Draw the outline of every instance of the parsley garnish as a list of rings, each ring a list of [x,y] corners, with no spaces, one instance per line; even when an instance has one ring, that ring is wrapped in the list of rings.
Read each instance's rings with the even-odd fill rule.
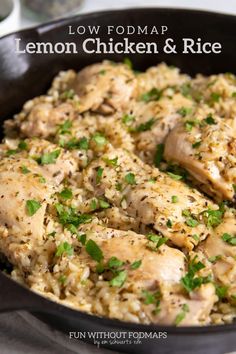
[[[201,144],[201,140],[197,141],[194,143],[192,145],[193,148],[198,148]]]
[[[182,322],[186,315],[186,313],[190,312],[189,311],[189,307],[188,304],[183,304],[182,307],[182,311],[177,315],[175,319],[174,323],[177,327],[180,323],[181,322]]]
[[[132,269],[133,270],[137,269],[141,266],[142,262],[142,260],[138,260],[134,262],[130,265],[131,270]]]
[[[20,141],[18,145],[18,149],[23,150],[27,150],[28,148],[28,144],[24,141]]]
[[[147,245],[147,247],[154,251],[155,251],[162,245],[166,243],[168,239],[167,237],[162,237],[161,235],[151,234],[151,233],[146,236],[147,237],[149,241]]]
[[[184,117],[191,113],[192,112],[192,108],[186,107],[182,107],[176,112],[178,113],[183,117]]]
[[[195,276],[196,272],[206,267],[205,266],[202,262],[198,261],[197,263],[196,260],[197,256],[195,256],[193,260],[190,261],[187,274],[183,277],[181,279],[181,283],[187,292],[191,292],[192,291],[196,288],[201,286],[201,285],[210,281],[210,278],[208,277],[197,277]]]
[[[117,287],[121,287],[124,283],[126,281],[127,275],[127,271],[125,270],[121,270],[123,271],[119,271],[117,275],[109,282],[111,286]]]
[[[73,89],[68,90],[64,91],[61,95],[61,99],[73,99],[75,95],[75,93]]]
[[[41,209],[41,205],[38,201],[34,200],[27,200],[26,203],[26,209],[29,216],[33,216],[38,210],[40,207]]]
[[[217,124],[214,118],[210,115],[208,115],[204,120],[205,123],[209,125],[213,125]]]
[[[92,217],[91,215],[85,214],[78,214],[74,208],[70,207],[66,207],[59,203],[55,205],[57,212],[59,220],[59,222],[63,225],[67,227],[72,224],[73,225],[76,227],[77,227],[81,224],[87,223],[91,221]]]
[[[155,88],[152,89],[146,93],[145,92],[142,96],[141,94],[140,100],[145,102],[147,103],[151,101],[157,101],[161,98],[163,91],[161,90],[159,90]]]
[[[101,180],[104,169],[103,168],[99,166],[97,170],[96,183],[97,184],[99,184]]]
[[[89,146],[89,142],[87,138],[86,137],[82,137],[82,138],[78,140],[79,139],[74,138],[70,140],[66,143],[64,145],[65,148],[69,150],[79,149],[82,150],[88,150]]]
[[[125,114],[122,119],[122,123],[123,123],[128,126],[128,124],[129,126],[131,122],[132,123],[135,119],[135,117],[131,115]]]
[[[58,133],[63,135],[64,134],[70,134],[70,130],[69,130],[72,126],[72,122],[70,120],[66,120],[63,124],[59,125]]]
[[[125,263],[117,258],[117,257],[114,256],[112,257],[108,260],[108,267],[111,269],[116,269],[120,267]]]
[[[178,196],[173,195],[171,198],[172,203],[177,203],[178,201]]]
[[[155,122],[155,120],[156,119],[152,118],[150,119],[144,123],[142,123],[135,128],[134,131],[137,132],[144,132],[150,130]]]
[[[211,103],[218,102],[219,102],[221,95],[219,93],[213,92],[212,94],[211,92],[210,101]]]
[[[102,261],[103,257],[104,259],[103,253],[99,246],[98,246],[96,242],[91,239],[87,241],[85,246],[86,252],[90,255],[92,259],[98,262],[98,263]]]
[[[172,179],[176,180],[180,180],[184,177],[179,175],[178,175],[171,172],[167,172],[167,173]]]
[[[21,165],[21,170],[23,174],[27,174],[31,172],[27,167],[23,165],[22,167]]]
[[[229,244],[233,246],[236,246],[236,236],[233,236],[227,233],[224,233],[221,238],[222,238],[222,240]]]
[[[99,132],[95,133],[92,137],[92,139],[97,145],[102,146],[106,144],[107,142],[106,138],[100,133]]]
[[[157,167],[159,167],[161,162],[162,162],[163,158],[164,150],[164,146],[165,148],[164,144],[158,144],[156,150],[156,152],[154,158],[154,165]]]
[[[214,210],[209,209],[202,212],[202,213],[205,223],[207,226],[208,227],[212,227],[214,228],[218,226],[222,221],[223,216],[224,212],[222,209]]]
[[[118,157],[116,157],[113,159],[103,158],[103,160],[106,164],[110,166],[115,166],[113,167],[117,166],[118,161]]]
[[[73,196],[72,190],[67,188],[66,188],[60,192],[59,195],[60,197],[66,200],[71,199]]]
[[[127,57],[125,59],[124,57],[123,63],[128,66],[131,71],[133,69],[133,65],[131,60]]]
[[[42,155],[42,156],[37,159],[37,162],[42,165],[48,164],[52,164],[56,162],[56,160],[59,156],[61,151],[60,150],[59,148],[58,150],[54,150],[54,151],[50,153],[46,153]]]
[[[131,185],[135,185],[136,184],[135,175],[133,173],[130,173],[126,174],[124,178],[126,182],[127,183]]]
[[[228,287],[226,286],[220,286],[216,284],[215,285],[215,289],[217,297],[218,295],[219,300],[221,300],[226,297],[228,289]]]
[[[74,250],[72,245],[71,245],[67,242],[63,242],[65,243],[61,243],[57,248],[55,255],[56,257],[60,257],[61,256],[65,253],[69,256],[73,255]]]

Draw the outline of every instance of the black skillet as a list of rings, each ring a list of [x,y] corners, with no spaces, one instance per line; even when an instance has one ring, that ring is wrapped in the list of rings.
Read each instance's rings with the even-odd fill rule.
[[[74,40],[79,46],[89,35],[76,36],[72,38],[68,33],[68,25],[80,26],[101,25],[100,37],[107,42],[109,38],[105,30],[107,25],[157,26],[167,25],[169,30],[165,36],[147,35],[133,35],[129,40],[136,41],[158,41],[161,48],[167,37],[174,38],[177,47],[181,49],[182,43],[182,38],[187,37],[212,42],[220,42],[223,48],[221,54],[169,54],[161,53],[153,55],[130,54],[130,58],[134,64],[135,69],[141,70],[162,61],[180,67],[183,71],[193,75],[199,72],[206,74],[225,72],[236,72],[236,17],[227,15],[206,12],[185,10],[151,8],[153,9],[136,9],[106,12],[84,15],[58,21],[35,28],[12,34],[0,39],[0,112],[1,122],[21,109],[22,104],[28,99],[41,94],[49,87],[52,78],[61,70],[70,68],[79,69],[91,63],[100,61],[106,58],[122,62],[124,55],[108,54],[87,54],[82,51],[78,54],[56,54],[44,55],[14,54],[14,39],[20,37],[23,44],[36,41],[64,42]],[[167,339],[142,339],[141,344],[103,344],[113,350],[131,353],[180,354],[188,353],[199,354],[221,354],[236,350],[236,325],[197,327],[185,327],[179,328],[154,325],[139,325],[93,316],[68,308],[45,299],[20,286],[0,272],[0,312],[4,312],[24,309],[29,311],[42,321],[67,334],[71,331],[80,331],[131,332],[167,332]],[[114,42],[122,40],[122,36],[114,35]],[[89,341],[88,335],[85,340]]]

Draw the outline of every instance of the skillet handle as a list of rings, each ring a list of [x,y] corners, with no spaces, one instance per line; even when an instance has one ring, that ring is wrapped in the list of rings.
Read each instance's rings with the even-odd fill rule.
[[[0,271],[0,313],[9,312],[17,310],[27,310],[32,311],[52,313],[58,310],[59,304],[52,302],[41,296],[40,296],[24,287],[19,284],[11,279]]]

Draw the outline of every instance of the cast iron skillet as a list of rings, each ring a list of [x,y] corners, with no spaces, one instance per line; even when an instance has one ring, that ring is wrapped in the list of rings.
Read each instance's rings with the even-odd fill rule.
[[[12,34],[0,39],[0,112],[1,122],[21,109],[22,104],[28,99],[41,94],[48,88],[53,77],[61,70],[70,68],[79,69],[91,63],[100,61],[106,58],[117,61],[122,61],[124,56],[115,54],[111,55],[89,55],[82,52],[76,55],[70,54],[31,55],[27,54],[15,55],[14,50],[14,38],[21,37],[23,44],[32,41],[39,41],[64,42],[74,40],[78,45],[90,35],[70,37],[67,28],[70,24],[76,26],[101,25],[100,37],[107,42],[109,38],[105,31],[105,26],[110,25],[158,26],[166,24],[169,28],[167,36],[134,35],[129,39],[133,41],[153,41],[157,39],[162,47],[164,39],[171,37],[175,39],[177,45],[181,47],[181,38],[185,37],[200,38],[205,41],[220,42],[224,48],[221,54],[172,54],[140,55],[136,54],[128,55],[134,64],[135,68],[141,70],[162,61],[180,67],[183,71],[193,75],[199,72],[206,74],[225,72],[236,72],[236,17],[208,12],[158,8],[150,9],[136,9],[88,14],[54,22],[35,28]],[[101,318],[77,311],[68,308],[50,301],[33,293],[14,282],[0,272],[0,311],[3,312],[25,309],[34,313],[34,315],[55,328],[67,333],[71,331],[97,331],[160,332],[167,331],[168,335],[167,339],[143,340],[141,344],[114,345],[110,346],[113,350],[134,353],[167,353],[222,354],[236,349],[236,324],[198,328],[194,327],[175,328],[171,326],[167,327],[155,325],[138,325],[105,318]],[[122,40],[122,36],[114,35],[114,42]],[[109,343],[103,345],[109,348]]]

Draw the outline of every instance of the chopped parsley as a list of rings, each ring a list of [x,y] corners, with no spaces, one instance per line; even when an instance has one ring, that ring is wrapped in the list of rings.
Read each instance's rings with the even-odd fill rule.
[[[103,161],[109,166],[111,166],[116,167],[118,163],[118,157],[116,157],[112,159],[104,158],[103,157]]]
[[[63,135],[64,134],[70,134],[71,132],[70,133],[70,129],[72,126],[72,122],[70,120],[66,120],[63,124],[59,125],[58,133]]]
[[[172,228],[173,224],[171,220],[169,219],[168,219],[166,224],[168,228]]]
[[[180,180],[184,177],[183,176],[175,174],[171,172],[167,172],[167,173],[172,179],[176,180]]]
[[[218,295],[219,300],[221,300],[225,298],[227,294],[228,288],[227,286],[220,286],[216,284],[215,285],[215,290],[217,297]]]
[[[224,212],[221,208],[217,210],[213,210],[209,209],[202,212],[202,213],[204,220],[205,223],[208,228],[210,227],[214,228],[218,226],[222,221],[223,216]]]
[[[194,120],[189,120],[185,121],[184,126],[185,126],[185,130],[188,132],[191,132],[193,128],[194,127],[198,125],[199,123],[200,122],[196,119],[192,119]]]
[[[195,226],[199,225],[199,221],[195,219],[192,217],[188,217],[185,222],[189,227],[197,227]]]
[[[162,96],[163,91],[161,90],[156,89],[158,88],[154,88],[149,91],[141,95],[140,100],[145,102],[147,103],[151,101],[158,101]]]
[[[59,149],[57,150],[55,150],[50,153],[46,153],[42,155],[42,156],[37,159],[37,162],[42,165],[51,164],[55,163],[60,154],[61,150]]]
[[[62,256],[64,253],[68,255],[68,256],[72,256],[74,251],[72,244],[71,246],[68,242],[64,242],[60,244],[59,243],[59,247],[58,245],[55,255],[57,257],[58,257]]]
[[[134,261],[130,266],[131,269],[133,270],[137,269],[141,266],[142,262],[142,260],[136,260],[138,261]]]
[[[233,92],[232,95],[233,99],[234,98],[236,97],[236,92]]]
[[[156,251],[159,247],[167,242],[168,238],[163,236],[150,233],[145,237],[147,237],[149,241],[147,245],[148,248],[154,251]]]
[[[208,115],[204,120],[205,123],[209,125],[213,125],[217,124],[215,120],[212,116],[213,115]]]
[[[222,259],[222,256],[220,255],[215,255],[217,256],[213,256],[208,259],[208,261],[212,263],[216,263],[217,261]]]
[[[67,278],[65,275],[61,275],[58,279],[59,282],[63,285],[65,282]]]
[[[33,216],[41,207],[41,206],[40,202],[39,202],[35,200],[27,200],[26,203],[26,207],[27,213],[29,216]]]
[[[164,146],[165,148],[164,144],[158,144],[156,150],[154,157],[154,165],[157,167],[159,167],[161,162],[162,162],[163,158],[164,150]]]
[[[174,195],[171,197],[171,202],[173,203],[177,203],[178,201],[178,196]]]
[[[64,100],[69,99],[73,99],[75,95],[75,93],[73,89],[68,90],[64,91],[61,95],[61,99],[66,99]]]
[[[59,195],[61,198],[67,200],[72,198],[73,196],[72,190],[68,188],[66,188],[60,192]]]
[[[19,151],[16,149],[9,149],[6,153],[7,156],[11,156],[17,154]]]
[[[184,117],[191,113],[192,112],[192,108],[186,107],[182,107],[176,112],[178,113],[183,117]]]
[[[124,57],[123,63],[128,66],[131,71],[133,69],[133,65],[131,60],[127,57],[125,59]]]
[[[99,166],[97,170],[96,180],[96,184],[99,184],[101,180],[104,169],[103,168]]]
[[[103,253],[101,249],[97,244],[96,242],[91,239],[89,239],[86,243],[85,247],[86,251],[91,257],[94,260],[99,263],[103,260],[104,256],[103,257]]]
[[[182,311],[177,315],[175,319],[174,324],[177,326],[182,322],[186,315],[186,313],[190,312],[189,311],[189,307],[188,304],[183,304],[182,307]]]
[[[215,92],[211,93],[210,99],[210,103],[212,103],[219,102],[221,95],[218,93]]]
[[[106,144],[107,142],[107,138],[106,140],[105,136],[98,132],[96,133],[92,136],[92,140],[99,146],[102,146]]]
[[[233,236],[227,233],[224,233],[221,238],[222,238],[222,240],[229,244],[233,246],[236,246],[236,236]]]
[[[20,141],[18,145],[18,149],[23,150],[27,150],[28,148],[28,144],[24,141]]]
[[[123,264],[124,266],[124,262],[118,259],[118,258],[114,256],[112,257],[108,260],[108,267],[111,269],[115,269],[120,268]]]
[[[116,287],[121,287],[124,283],[126,281],[127,275],[127,271],[125,270],[121,270],[121,272],[120,270],[116,276],[115,274],[115,277],[109,282],[111,286]]]
[[[131,115],[127,114],[125,114],[122,118],[122,123],[128,126],[135,120],[135,117]]]
[[[23,174],[27,174],[31,172],[27,167],[23,165],[22,167],[21,165],[21,170]]]
[[[155,122],[155,120],[156,119],[152,118],[150,119],[144,123],[142,123],[135,128],[134,131],[137,132],[142,132],[149,131],[151,129]]]
[[[89,147],[89,142],[87,138],[85,137],[83,137],[80,139],[73,138],[64,144],[64,147],[69,150],[79,149],[81,150],[85,150],[87,151]]]
[[[58,218],[60,223],[68,228],[71,225],[77,227],[81,224],[87,223],[91,221],[92,220],[92,216],[87,214],[78,214],[74,208],[70,207],[66,207],[59,203],[55,205],[55,207],[57,211]]]
[[[194,275],[200,270],[206,267],[205,266],[201,261],[196,262],[197,256],[195,256],[189,263],[188,271],[186,275],[185,276],[181,278],[181,283],[187,292],[191,292],[192,291],[196,288],[201,286],[201,285],[206,283],[210,281],[210,277],[198,277]]]
[[[126,174],[124,178],[126,182],[127,183],[131,185],[135,185],[136,184],[135,175],[133,173],[130,173]]]
[[[194,143],[192,145],[193,148],[198,148],[201,144],[201,140],[197,141]]]

